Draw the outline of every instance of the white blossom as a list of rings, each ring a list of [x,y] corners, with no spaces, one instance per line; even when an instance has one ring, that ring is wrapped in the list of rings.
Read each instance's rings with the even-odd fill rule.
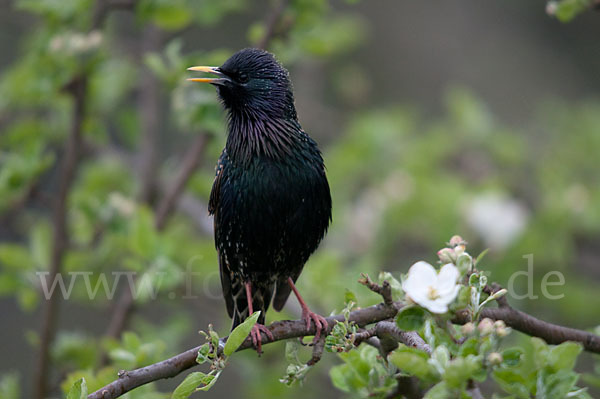
[[[453,302],[457,295],[460,287],[457,283],[459,276],[459,270],[451,263],[442,266],[438,274],[434,267],[427,262],[421,261],[412,265],[408,272],[408,276],[401,285],[404,291],[412,301],[434,313],[442,314],[448,312],[448,305]]]

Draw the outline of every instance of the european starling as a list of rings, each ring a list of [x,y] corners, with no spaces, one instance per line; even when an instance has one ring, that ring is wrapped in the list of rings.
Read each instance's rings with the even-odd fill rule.
[[[219,261],[222,288],[229,316],[233,318],[233,329],[256,310],[262,311],[257,323],[250,334],[257,351],[261,352],[261,331],[271,340],[272,333],[264,326],[265,314],[272,299],[274,309],[280,312],[292,290],[297,297],[302,309],[302,316],[309,328],[312,320],[316,327],[315,342],[327,325],[325,319],[310,310],[294,285],[310,255],[315,251],[326,232],[331,219],[331,196],[321,153],[316,143],[302,128],[297,119],[292,89],[287,70],[267,51],[249,48],[237,52],[220,67],[193,67],[188,70],[212,73],[216,78],[193,78],[188,80],[209,83],[215,86],[219,97],[228,114],[228,132],[226,144],[217,163],[215,177],[209,201],[209,213],[214,215],[214,235]]]

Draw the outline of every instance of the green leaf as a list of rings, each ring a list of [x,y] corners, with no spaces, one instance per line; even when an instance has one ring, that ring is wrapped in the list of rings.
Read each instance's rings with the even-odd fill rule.
[[[209,374],[204,382],[209,381],[204,386],[196,388],[198,389],[196,390],[207,391],[216,383],[216,382],[222,371],[223,370],[219,370],[216,374],[213,375]]]
[[[479,340],[477,337],[470,337],[462,343],[459,349],[458,355],[464,357],[468,355],[476,355],[480,352],[478,352]]]
[[[447,366],[450,359],[450,355],[449,351],[447,347],[443,345],[438,345],[434,350],[429,361],[429,363],[433,365],[438,371],[442,375],[444,374],[446,366]]]
[[[347,392],[351,392],[351,387],[348,381],[352,377],[352,372],[350,368],[346,363],[341,365],[335,366],[330,369],[329,373],[333,386],[342,391]]]
[[[409,306],[401,309],[396,318],[396,323],[398,327],[402,330],[407,331],[415,331],[420,330],[423,326],[426,317],[426,313],[424,309],[420,307],[416,306]]]
[[[20,392],[20,388],[18,375],[15,373],[3,374],[5,375],[0,376],[0,397],[5,398],[17,398],[21,397]]]
[[[462,275],[463,275],[472,268],[472,257],[465,253],[459,256],[456,262],[457,269],[458,269],[461,274]]]
[[[0,247],[0,265],[2,265],[6,268],[9,268],[15,270],[25,270],[30,269],[34,266],[34,262],[26,248],[20,245],[14,244],[2,244]]]
[[[171,399],[185,399],[189,397],[194,391],[198,390],[202,390],[206,391],[212,387],[220,374],[220,371],[215,374],[206,374],[202,372],[193,372],[186,376],[186,377],[177,387],[172,394]]]
[[[547,364],[547,360],[549,355],[549,348],[545,341],[541,339],[536,337],[531,337],[531,341],[534,351],[533,355],[535,365],[537,369],[541,369]]]
[[[493,378],[506,393],[514,395],[519,399],[530,399],[530,393],[523,373],[519,370],[501,368],[494,371],[493,374]]]
[[[88,394],[88,391],[86,381],[84,378],[80,378],[82,379],[77,380],[71,387],[67,395],[67,399],[86,399]]]
[[[468,284],[472,287],[477,287],[479,286],[480,276],[476,273],[474,273],[470,275]]]
[[[487,248],[481,252],[474,261],[474,264],[476,267],[487,254],[489,252],[489,248]]]
[[[406,373],[417,377],[421,379],[432,379],[436,374],[434,367],[428,362],[429,358],[428,354],[420,350],[403,345],[401,345],[396,350],[389,355],[389,360],[402,371]]]
[[[573,342],[564,342],[561,344],[551,348],[547,360],[548,364],[554,371],[565,370],[572,370],[575,365],[576,359],[582,350],[582,346],[580,344]]]
[[[445,382],[442,381],[434,386],[428,391],[427,392],[423,398],[426,399],[450,399],[451,397],[451,393],[448,388]]]
[[[570,21],[579,14],[591,8],[593,3],[592,0],[563,0],[559,2],[554,1],[549,3],[549,9],[553,9],[553,15],[557,17],[561,22],[568,22]]]
[[[514,367],[520,364],[521,360],[523,356],[523,350],[520,348],[510,348],[503,351],[502,354],[503,361],[502,364],[508,367]]]
[[[287,340],[285,348],[285,356],[286,360],[289,364],[300,365],[305,364],[299,360],[298,355],[298,350],[301,343],[297,340]]]
[[[349,304],[351,302],[355,304],[359,302],[358,301],[356,295],[351,290],[347,289],[345,291],[344,298],[344,302],[345,304]]]
[[[210,344],[206,343],[199,348],[197,356],[196,361],[198,364],[202,364],[207,361],[209,360],[210,348]]]
[[[230,356],[231,354],[235,352],[244,341],[249,334],[253,327],[256,323],[261,312],[255,312],[242,323],[233,330],[230,334],[225,345],[223,352],[226,356]]]
[[[465,357],[458,357],[449,362],[445,368],[444,379],[449,387],[456,388],[462,388],[468,380],[474,376],[481,368],[481,363],[477,357],[472,355]]]
[[[574,388],[579,376],[575,372],[568,370],[561,370],[555,373],[550,372],[548,369],[544,369],[538,374],[536,398],[543,399],[565,398],[568,393]]]

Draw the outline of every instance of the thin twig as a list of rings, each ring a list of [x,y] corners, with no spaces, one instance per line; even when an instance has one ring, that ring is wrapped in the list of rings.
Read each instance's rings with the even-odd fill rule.
[[[325,344],[326,334],[321,334],[318,341],[314,344],[311,358],[307,363],[308,366],[312,366],[316,364],[316,363],[320,361],[323,353]]]
[[[164,228],[169,217],[176,205],[187,183],[197,168],[202,158],[206,146],[210,138],[208,134],[201,133],[197,136],[191,147],[185,156],[182,167],[173,184],[158,207],[155,220],[156,229],[160,231]]]
[[[399,342],[409,346],[422,350],[428,353],[431,353],[431,348],[415,331],[404,331],[398,328],[394,322],[385,320],[376,323],[375,326],[363,332],[355,334],[355,342],[356,344],[369,339],[372,337],[378,337],[382,355],[386,357],[388,353],[397,348]]]
[[[81,146],[82,127],[85,113],[87,92],[87,76],[80,76],[73,79],[65,88],[73,98],[74,104],[72,124],[66,148],[53,215],[53,238],[52,251],[47,279],[48,286],[54,282],[60,272],[64,255],[68,245],[69,239],[67,229],[67,204],[68,196],[75,178]],[[55,333],[55,323],[59,306],[59,295],[54,294],[45,300],[44,304],[40,343],[40,350],[37,363],[35,397],[41,399],[46,398],[48,388],[47,383],[50,370],[50,349]]]
[[[367,274],[361,272],[361,279],[357,280],[360,284],[364,285],[372,291],[382,296],[385,305],[392,306],[394,302],[392,296],[391,286],[388,281],[384,281],[381,285],[373,282]]]
[[[289,3],[289,0],[279,0],[278,4],[274,7],[271,13],[270,13],[266,22],[266,26],[265,33],[261,39],[257,44],[257,47],[261,49],[267,49],[272,39],[277,36],[276,28],[283,14]]]
[[[140,61],[140,70],[141,68],[139,94],[137,104],[141,127],[142,137],[140,149],[140,160],[139,164],[141,179],[141,187],[139,195],[140,200],[149,204],[153,203],[157,189],[158,149],[159,131],[161,123],[160,118],[159,82],[156,76],[147,66],[143,65],[142,59],[147,53],[159,51],[161,44],[161,32],[155,25],[150,25],[145,28],[141,38]]]

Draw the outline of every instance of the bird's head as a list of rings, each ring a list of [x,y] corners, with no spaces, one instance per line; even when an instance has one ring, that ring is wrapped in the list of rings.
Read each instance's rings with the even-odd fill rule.
[[[217,76],[210,78],[189,78],[190,81],[209,83],[217,87],[218,94],[224,105],[233,115],[240,113],[245,114],[260,114],[279,118],[296,117],[292,89],[287,70],[279,63],[271,53],[260,49],[248,48],[239,51],[232,56],[220,67],[199,66],[188,68],[188,70],[210,73]]]

